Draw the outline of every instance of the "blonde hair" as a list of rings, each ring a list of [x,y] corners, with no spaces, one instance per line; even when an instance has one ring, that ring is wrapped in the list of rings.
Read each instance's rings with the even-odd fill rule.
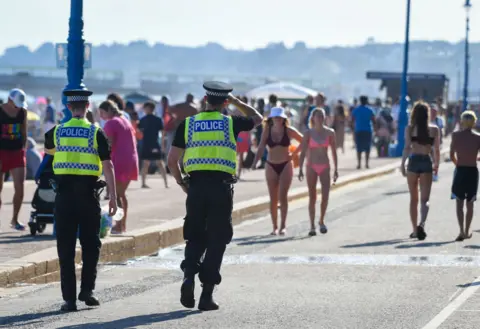
[[[466,128],[470,129],[474,128],[476,123],[477,119],[475,112],[474,112],[470,110],[466,111],[461,114],[461,122]]]
[[[309,123],[309,127],[307,128],[312,129],[314,126],[314,121],[313,119],[317,113],[322,113],[324,120],[326,116],[325,110],[323,108],[317,107],[316,108],[312,110],[309,116],[308,123]]]

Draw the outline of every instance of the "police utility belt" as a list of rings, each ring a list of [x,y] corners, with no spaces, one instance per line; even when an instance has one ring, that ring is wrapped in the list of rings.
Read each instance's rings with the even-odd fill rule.
[[[238,182],[238,181],[237,177],[233,176],[231,178],[225,179],[221,181],[223,183],[227,185],[232,185],[232,186]],[[188,188],[190,185],[191,179],[189,175],[183,177],[181,182],[178,183],[179,185],[184,186]],[[203,179],[206,181],[209,180],[210,182],[212,181],[207,178]]]
[[[53,178],[49,180],[50,184],[53,189],[55,193],[59,194],[60,193],[69,193],[73,195],[85,195],[94,192],[95,196],[99,197],[107,185],[104,180],[97,180],[95,183],[91,184],[80,182],[75,182],[63,183],[57,179]]]

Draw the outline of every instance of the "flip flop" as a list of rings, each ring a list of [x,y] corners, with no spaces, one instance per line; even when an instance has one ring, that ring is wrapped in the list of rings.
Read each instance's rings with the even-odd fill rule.
[[[271,236],[275,236],[278,235],[278,229],[273,230],[270,234]]]
[[[328,232],[327,226],[325,225],[320,224],[320,233],[325,234]]]
[[[417,238],[417,233],[413,232],[412,232],[409,237],[409,238],[413,239]]]
[[[312,229],[310,230],[308,235],[311,236],[316,236],[317,234],[315,229]]]
[[[286,233],[286,228],[284,228],[280,230],[279,233],[280,236],[284,236]]]
[[[23,231],[25,230],[25,226],[23,224],[19,223],[18,223],[14,225],[12,223],[11,228],[18,231]]]

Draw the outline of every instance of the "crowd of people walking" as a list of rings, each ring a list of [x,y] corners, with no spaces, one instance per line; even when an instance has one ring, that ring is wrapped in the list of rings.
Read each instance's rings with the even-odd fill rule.
[[[220,267],[225,250],[233,235],[231,216],[233,201],[233,186],[241,176],[242,168],[265,169],[265,179],[270,198],[271,235],[287,235],[288,193],[294,177],[294,169],[298,166],[298,180],[306,180],[309,198],[310,237],[318,232],[327,234],[326,216],[331,186],[338,180],[339,157],[336,150],[345,153],[345,133],[351,129],[357,157],[357,169],[361,169],[363,153],[365,168],[369,168],[371,146],[377,146],[379,157],[387,156],[393,140],[397,138],[398,113],[378,99],[371,105],[367,96],[361,96],[349,110],[341,100],[330,109],[323,94],[307,97],[297,125],[293,125],[294,118],[287,104],[282,104],[274,94],[270,96],[268,102],[235,97],[231,93],[233,88],[227,84],[207,81],[204,85],[206,96],[197,109],[192,95],[188,94],[184,102],[170,106],[168,98],[161,98],[160,107],[152,101],[145,102],[140,109],[117,94],[110,94],[97,108],[96,113],[88,112],[90,91],[66,91],[68,109],[63,120],[45,133],[45,156],[39,170],[52,169],[57,181],[55,214],[58,228],[57,239],[64,300],[63,311],[76,310],[72,249],[74,252],[77,228],[80,224],[80,239],[85,257],[80,300],[91,306],[98,306],[99,302],[93,293],[99,249],[99,190],[106,186],[110,216],[116,212],[117,205],[123,209],[123,216],[111,230],[112,234],[126,234],[129,203],[127,192],[130,184],[141,176],[141,188],[148,189],[147,177],[152,167],[161,174],[166,189],[172,177],[187,195],[187,212],[183,231],[187,242],[184,261],[180,264],[185,275],[181,290],[181,303],[186,307],[194,307],[194,277],[198,272],[203,285],[199,308],[205,310],[219,309],[212,297],[213,287],[221,282]],[[411,238],[423,240],[427,237],[426,228],[432,183],[438,173],[440,162],[440,148],[445,134],[451,133],[450,157],[456,168],[451,191],[456,207],[460,233],[455,240],[462,241],[471,237],[471,226],[478,185],[477,157],[480,150],[480,135],[475,130],[477,118],[473,111],[462,112],[459,130],[449,131],[439,115],[437,105],[419,101],[408,110],[409,123],[405,130],[405,145],[401,162],[401,173],[406,176],[410,195]],[[13,89],[6,104],[0,106],[0,172],[11,174],[14,184],[14,210],[11,223],[13,229],[20,231],[25,229],[18,216],[23,199],[26,168],[27,128],[25,93],[19,89]],[[78,202],[78,198],[85,198],[87,207],[83,209],[67,206]],[[321,188],[320,213],[316,218],[318,182]],[[103,172],[107,182],[103,185],[97,181]],[[80,216],[92,217],[92,221],[80,222]],[[66,220],[75,217],[74,226]],[[72,183],[77,184],[75,189],[67,188]],[[0,176],[0,192],[4,180]],[[420,219],[417,211],[420,203]]]
[[[300,116],[296,119],[288,103],[281,102],[276,95],[271,95],[266,103],[263,99],[251,100],[240,97],[244,103],[252,105],[264,118],[264,123],[251,132],[239,132],[236,142],[237,162],[236,177],[240,179],[245,169],[263,169],[271,201],[272,235],[286,235],[288,204],[288,194],[293,178],[295,168],[299,166],[298,179],[303,180],[305,174],[310,196],[309,208],[311,225],[310,235],[315,235],[315,212],[317,197],[317,180],[321,188],[320,215],[318,221],[320,233],[328,232],[325,222],[330,186],[338,177],[338,150],[345,154],[345,134],[351,130],[357,157],[357,169],[369,167],[371,148],[376,146],[379,157],[388,156],[390,146],[397,136],[398,101],[376,99],[372,104],[365,95],[353,100],[351,107],[341,100],[328,106],[325,94],[320,93],[316,96],[306,96],[304,106],[297,111]],[[205,110],[207,104],[203,98],[197,106],[192,95],[188,93],[184,102],[172,105],[168,97],[162,97],[159,103],[148,101],[141,105],[125,102],[119,94],[113,93],[87,114],[87,118],[105,131],[110,143],[116,180],[116,195],[118,203],[123,209],[123,217],[112,230],[112,234],[126,233],[129,203],[126,192],[132,181],[137,181],[140,175],[142,188],[149,189],[147,182],[150,173],[159,171],[168,189],[169,169],[165,163],[179,125],[187,118]],[[26,125],[22,100],[23,91],[17,89],[12,91],[9,101],[1,107],[2,137],[9,137],[0,146],[2,172],[11,174],[15,184],[14,213],[11,224],[17,230],[25,230],[25,225],[19,221],[18,215],[23,197],[23,181],[25,169],[23,135]],[[411,209],[413,230],[411,237],[423,236],[422,232],[428,211],[429,185],[420,167],[428,162],[430,151],[436,147],[436,138],[424,141],[423,128],[412,128],[405,133],[410,139],[405,142],[413,154],[409,159],[408,180],[412,193]],[[431,105],[422,103],[423,107],[418,104],[412,108],[410,120],[426,120],[439,131],[438,136],[439,144],[443,138],[442,127],[448,133],[446,126],[438,115],[439,103]],[[421,200],[422,213],[419,226],[413,210],[417,200]],[[221,112],[227,115],[242,115],[235,107],[227,104]],[[57,115],[50,105],[46,118],[50,124]],[[420,197],[413,192],[418,184],[421,188]],[[107,190],[105,199],[109,199],[111,192]],[[280,208],[280,221],[278,221],[278,204]],[[19,156],[5,156],[11,153]],[[434,178],[437,172],[432,169]],[[415,127],[423,123],[414,123]]]

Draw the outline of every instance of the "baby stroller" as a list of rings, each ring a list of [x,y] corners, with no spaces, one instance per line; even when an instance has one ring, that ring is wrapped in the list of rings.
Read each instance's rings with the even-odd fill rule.
[[[51,165],[51,163],[48,163],[45,169],[40,173],[35,193],[31,203],[33,210],[30,215],[29,226],[31,235],[35,236],[37,232],[40,233],[44,232],[47,224],[54,224],[54,212],[55,192],[51,182],[54,177]]]

